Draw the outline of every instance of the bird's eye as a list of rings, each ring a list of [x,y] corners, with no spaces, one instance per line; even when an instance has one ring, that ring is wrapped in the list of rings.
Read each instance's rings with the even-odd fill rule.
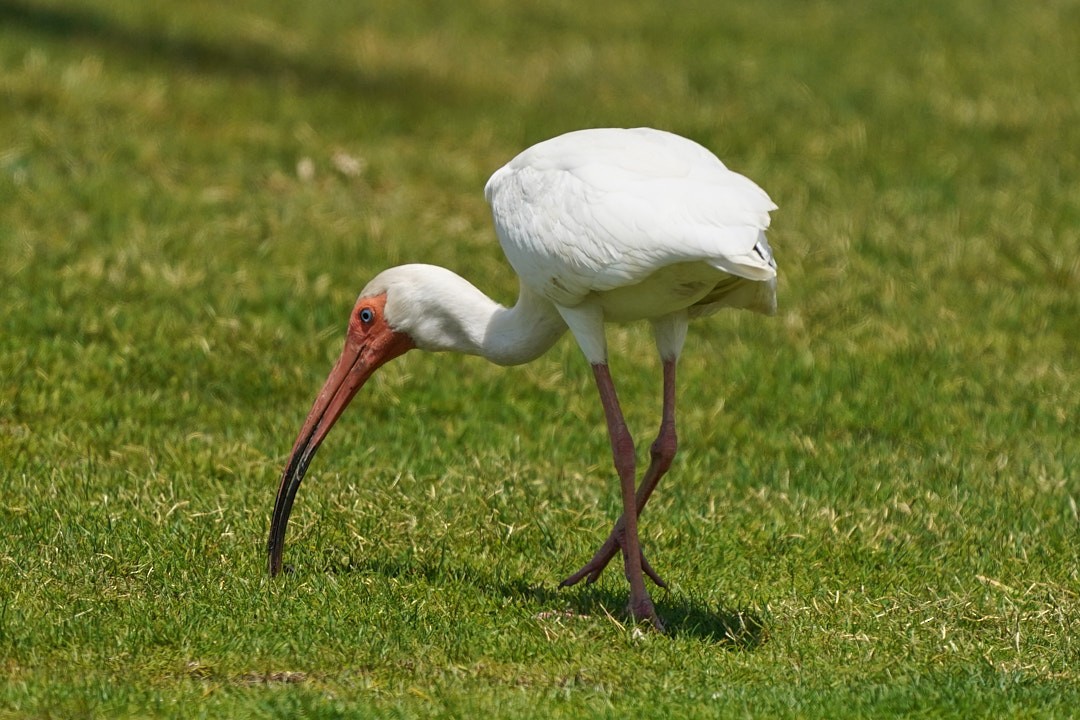
[[[374,311],[370,308],[362,308],[359,313],[359,318],[363,323],[367,324],[371,323],[374,319],[375,315]]]

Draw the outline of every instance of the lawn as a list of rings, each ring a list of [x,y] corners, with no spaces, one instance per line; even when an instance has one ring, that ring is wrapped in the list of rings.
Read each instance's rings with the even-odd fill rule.
[[[0,717],[17,717],[1068,717],[1080,706],[1080,343],[1080,9],[1076,2],[623,2],[611,6],[561,0],[459,3],[73,0],[0,0]],[[581,126],[658,126],[696,139],[764,187],[778,204],[770,237],[781,269],[778,317],[728,312],[693,325],[680,366],[680,455],[641,520],[647,554],[673,587],[653,594],[669,634],[632,627],[621,616],[628,587],[614,566],[593,587],[556,588],[604,539],[620,505],[602,414],[588,366],[568,335],[536,363],[504,370],[475,358],[411,353],[380,371],[331,433],[300,492],[285,549],[291,575],[266,576],[266,530],[281,469],[313,398],[338,353],[355,295],[379,269],[411,260],[447,265],[507,304],[517,286],[497,244],[481,189],[490,173],[527,145]],[[660,373],[647,326],[610,329],[613,371],[642,459],[659,421]]]

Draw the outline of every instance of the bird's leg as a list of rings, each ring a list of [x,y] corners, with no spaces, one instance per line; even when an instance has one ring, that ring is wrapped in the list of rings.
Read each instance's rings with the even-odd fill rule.
[[[593,364],[594,374],[604,410],[612,448],[615,467],[619,475],[623,507],[623,526],[618,539],[623,551],[625,573],[630,585],[629,614],[636,620],[648,619],[657,629],[663,629],[644,583],[643,574],[643,561],[638,534],[637,519],[638,500],[635,493],[636,461],[633,441],[625,422],[608,367],[605,363]]]
[[[675,360],[664,360],[663,365],[663,400],[662,419],[658,435],[650,450],[650,464],[637,491],[635,499],[636,514],[640,514],[660,479],[669,469],[677,449],[677,440],[675,422]],[[561,583],[561,587],[570,586],[587,577],[586,584],[595,582],[622,545],[621,538],[625,530],[626,518],[625,512],[616,523],[608,537],[588,563]],[[641,559],[642,570],[659,586],[667,589],[667,583],[654,571],[642,552]]]

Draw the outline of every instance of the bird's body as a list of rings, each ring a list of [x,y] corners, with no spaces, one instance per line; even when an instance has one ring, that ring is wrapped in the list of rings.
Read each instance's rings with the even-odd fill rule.
[[[726,297],[707,298],[720,280],[733,277],[766,282],[768,287],[748,304],[767,313],[775,309],[775,265],[764,234],[774,204],[760,188],[744,177],[727,169],[716,157],[696,143],[673,134],[644,128],[632,130],[597,129],[569,133],[529,148],[493,174],[485,188],[502,248],[523,284],[560,307],[600,304],[606,319],[617,322],[646,319],[685,309],[696,315],[724,306]]]
[[[563,584],[572,584],[587,575],[591,582],[621,547],[631,588],[630,614],[658,622],[641,578],[643,572],[663,584],[639,552],[636,516],[675,455],[674,374],[689,320],[722,307],[745,308],[769,314],[775,311],[776,266],[765,236],[773,203],[755,183],[728,169],[704,147],[672,133],[643,129],[595,129],[569,133],[529,148],[493,174],[485,189],[501,245],[520,280],[519,301],[512,307],[502,307],[457,274],[431,265],[404,265],[381,272],[361,292],[350,325],[345,350],[315,403],[283,475],[269,545],[272,572],[279,570],[284,529],[295,492],[312,455],[355,392],[381,363],[409,349],[473,353],[505,366],[527,362],[543,354],[569,327],[594,371],[605,412],[624,500],[624,515],[593,560]],[[634,450],[608,373],[604,323],[651,320],[664,369],[664,414],[650,464],[635,495]]]

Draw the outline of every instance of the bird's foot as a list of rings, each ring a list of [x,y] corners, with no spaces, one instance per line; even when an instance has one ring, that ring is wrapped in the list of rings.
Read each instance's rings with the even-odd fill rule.
[[[609,563],[622,549],[622,521],[620,520],[600,548],[588,562],[579,570],[566,578],[560,583],[559,587],[571,587],[586,578],[586,584],[591,584],[595,582]],[[660,588],[667,589],[668,585],[651,566],[642,552],[641,557],[641,563],[642,571]],[[631,616],[640,619],[635,609],[631,608]],[[649,608],[653,607],[649,600]],[[656,613],[651,613],[654,618]]]
[[[665,633],[665,627],[661,619],[656,613],[653,603],[646,593],[646,596],[636,601],[631,597],[626,609],[627,616],[635,622],[647,621],[652,625],[654,629],[662,633]]]

